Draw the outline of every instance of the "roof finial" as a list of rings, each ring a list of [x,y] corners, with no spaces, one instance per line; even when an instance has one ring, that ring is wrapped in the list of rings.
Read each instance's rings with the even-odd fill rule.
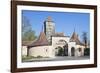
[[[75,31],[75,23],[74,25],[74,33]]]
[[[74,27],[74,31],[75,33],[75,29]]]
[[[43,26],[42,24],[42,28],[41,32],[45,31],[43,30]]]

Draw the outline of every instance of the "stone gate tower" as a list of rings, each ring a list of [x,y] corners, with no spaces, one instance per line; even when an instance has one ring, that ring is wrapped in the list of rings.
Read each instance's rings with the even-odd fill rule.
[[[55,34],[55,24],[51,17],[49,16],[44,22],[44,32],[49,43],[51,43],[51,36]]]

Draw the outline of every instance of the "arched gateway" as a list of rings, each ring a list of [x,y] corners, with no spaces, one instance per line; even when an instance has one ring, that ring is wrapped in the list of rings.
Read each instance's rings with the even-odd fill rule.
[[[58,56],[68,56],[68,45],[66,41],[64,40],[60,40],[55,44],[59,45],[55,48],[55,55]]]
[[[37,39],[31,42],[30,44],[26,45],[24,43],[24,46],[22,41],[22,47],[23,45],[22,50],[22,55],[27,56],[25,55],[30,56],[39,57],[37,56],[48,57],[63,56],[69,56],[67,55],[72,56],[80,56],[84,54],[85,56],[85,54],[87,55],[88,53],[88,56],[90,51],[88,48],[85,52],[84,48],[85,48],[84,44],[82,44],[82,43],[79,39],[78,34],[74,31],[72,35],[73,36],[67,36],[62,32],[55,32],[55,24],[53,20],[49,17],[44,21],[44,31],[45,32],[41,31]],[[81,48],[83,49],[79,49],[79,51],[76,49]]]

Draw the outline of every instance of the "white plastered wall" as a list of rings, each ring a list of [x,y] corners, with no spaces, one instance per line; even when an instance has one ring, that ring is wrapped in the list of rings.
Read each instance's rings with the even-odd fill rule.
[[[26,56],[27,54],[27,46],[22,46],[22,47],[21,50],[22,48],[21,54],[22,52],[22,56]]]
[[[29,49],[29,55],[31,56],[38,57],[36,56],[49,57],[54,57],[54,55],[53,51],[52,46],[36,46],[38,47],[33,47]]]

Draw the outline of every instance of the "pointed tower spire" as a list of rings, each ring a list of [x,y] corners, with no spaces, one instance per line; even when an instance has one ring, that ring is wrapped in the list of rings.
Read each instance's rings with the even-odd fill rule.
[[[42,26],[42,31],[41,32],[45,31],[44,30],[43,25]]]
[[[81,46],[81,43],[78,37],[78,33],[77,35],[75,28],[75,24],[74,26],[74,31],[70,39],[71,42],[76,42],[76,44],[80,44]]]
[[[75,33],[75,29],[74,27],[74,31]]]
[[[49,45],[49,44],[48,40],[47,40],[44,32],[40,32],[40,34],[38,38],[36,38],[38,39],[34,41],[29,45],[30,47],[39,46]]]

